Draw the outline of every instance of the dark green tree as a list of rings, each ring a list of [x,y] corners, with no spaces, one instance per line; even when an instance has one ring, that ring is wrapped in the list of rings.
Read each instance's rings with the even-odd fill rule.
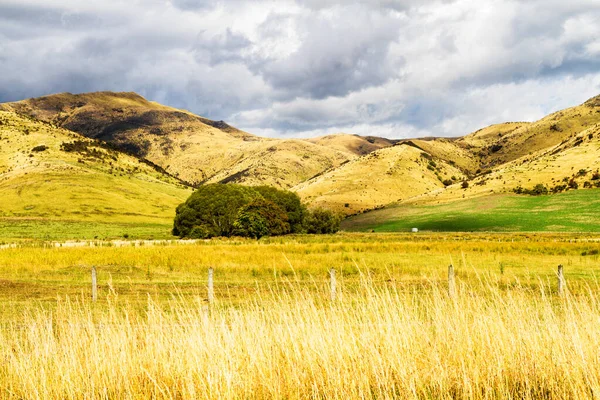
[[[298,233],[303,231],[303,222],[306,211],[305,207],[297,194],[286,190],[279,190],[275,188],[267,186],[258,186],[253,188],[260,193],[264,199],[269,200],[277,205],[287,213],[288,221],[290,227],[290,231],[284,233]]]
[[[236,229],[235,233],[241,236],[245,236],[258,239],[263,236],[273,236],[282,235],[290,232],[290,226],[288,222],[288,217],[285,211],[279,206],[270,200],[262,199],[256,199],[241,209],[235,224]]]
[[[234,231],[234,224],[242,207],[256,199],[261,198],[260,194],[252,188],[239,185],[227,184],[210,184],[201,186],[183,203],[177,207],[173,230],[173,234],[181,237],[208,238],[216,236],[231,236]]]
[[[339,228],[342,219],[341,215],[322,208],[318,208],[309,211],[305,218],[304,224],[306,232],[312,234],[328,234],[337,232]]]

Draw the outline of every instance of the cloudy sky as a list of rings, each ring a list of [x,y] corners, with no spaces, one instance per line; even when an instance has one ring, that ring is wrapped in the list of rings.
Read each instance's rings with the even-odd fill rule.
[[[436,136],[458,136],[496,122],[534,120],[551,112],[580,103],[600,93],[600,0],[345,0],[218,1],[214,0],[0,0],[0,103],[59,92],[135,91],[150,99],[231,124],[255,134],[284,137],[343,132],[393,137]]]

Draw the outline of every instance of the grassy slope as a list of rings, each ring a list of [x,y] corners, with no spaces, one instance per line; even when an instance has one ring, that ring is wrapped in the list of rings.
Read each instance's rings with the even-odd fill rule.
[[[113,236],[120,236],[130,230],[132,234],[164,236],[168,234],[176,206],[190,194],[190,190],[185,188],[174,179],[157,171],[133,157],[100,147],[92,141],[74,133],[46,124],[19,116],[13,112],[0,112],[0,238],[87,238]],[[88,152],[66,152],[61,150],[61,144],[73,142],[80,139],[88,144]],[[45,151],[33,152],[33,148],[42,145],[47,147]]]
[[[382,232],[409,231],[413,226],[422,230],[443,231],[501,231],[600,232],[600,189],[571,191],[555,195],[535,196],[499,194],[435,205],[402,204],[352,217],[343,222],[343,229],[354,231],[364,231],[373,230]]]
[[[494,168],[491,173],[478,176],[469,182],[469,187],[465,190],[458,184],[439,191],[427,193],[411,201],[432,204],[432,203],[456,201],[465,198],[473,198],[488,195],[492,193],[503,193],[510,192],[518,186],[531,190],[536,184],[543,184],[549,189],[566,184],[572,179],[582,188],[586,183],[593,187],[598,181],[592,181],[593,173],[600,169],[600,122],[588,128],[571,136],[558,145],[539,151]]]
[[[349,162],[340,167],[308,181],[294,188],[303,199],[309,203],[349,213],[370,209],[444,187],[436,173],[444,180],[454,177],[460,180],[463,176],[460,170],[440,160],[436,160],[434,169],[429,169],[429,160],[424,152],[411,146],[405,145],[400,145],[379,150]]]

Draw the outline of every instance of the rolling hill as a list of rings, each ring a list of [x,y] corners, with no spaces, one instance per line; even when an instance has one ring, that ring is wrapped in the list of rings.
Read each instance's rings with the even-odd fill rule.
[[[27,115],[79,133],[87,137],[102,140],[120,149],[149,160],[163,168],[169,173],[193,185],[209,182],[234,182],[254,185],[265,184],[283,188],[289,188],[328,169],[337,167],[349,160],[393,143],[385,139],[363,138],[352,135],[342,135],[312,140],[283,140],[258,137],[234,128],[222,121],[213,121],[187,112],[151,102],[134,93],[99,92],[83,94],[64,93],[0,105],[4,109]]]
[[[440,159],[435,158],[423,151],[405,143],[401,145],[382,149],[346,163],[340,167],[329,171],[293,188],[303,199],[311,204],[337,210],[348,214],[360,212],[403,200],[444,187],[444,181],[460,181],[465,178],[460,169]]]
[[[25,236],[42,238],[44,230],[50,226],[64,230],[64,238],[92,238],[128,234],[168,235],[174,214],[175,207],[190,195],[190,189],[152,164],[114,149],[101,142],[86,138],[76,133],[8,111],[0,111],[0,238]],[[103,230],[107,225],[111,225],[109,232]]]
[[[295,190],[309,202],[337,209],[347,214],[353,214],[388,205],[394,208],[401,208],[409,205],[445,203],[498,193],[510,193],[521,187],[526,191],[543,184],[549,191],[560,192],[577,187],[594,187],[593,175],[600,165],[600,96],[588,100],[584,104],[554,113],[534,123],[520,122],[493,125],[460,138],[401,139],[394,147],[376,151],[328,172],[322,176],[296,186]],[[391,173],[385,169],[399,162],[397,156],[408,153],[397,149],[411,147],[443,168],[438,171],[439,179],[425,168],[430,165],[419,163],[399,163],[401,172],[397,174]],[[380,163],[373,162],[373,156],[381,154]],[[463,188],[463,181],[467,181],[468,188]],[[446,179],[456,177],[452,183]]]

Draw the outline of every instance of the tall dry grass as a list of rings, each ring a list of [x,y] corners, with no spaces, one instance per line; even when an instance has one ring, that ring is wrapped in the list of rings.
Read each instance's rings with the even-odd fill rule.
[[[154,398],[446,398],[587,398],[600,396],[600,291],[596,286],[575,296],[556,297],[542,282],[536,290],[516,284],[507,289],[486,278],[468,285],[459,281],[457,297],[449,299],[444,283],[426,280],[419,286],[402,292],[390,286],[375,286],[365,277],[357,290],[342,292],[335,304],[327,301],[326,289],[310,290],[290,282],[274,287],[269,298],[256,298],[236,307],[217,303],[209,313],[203,300],[176,297],[167,303],[155,302],[151,297],[141,310],[112,298],[106,306],[92,305],[83,300],[62,300],[50,311],[33,306],[19,322],[5,324],[0,331],[0,397],[9,399]]]

